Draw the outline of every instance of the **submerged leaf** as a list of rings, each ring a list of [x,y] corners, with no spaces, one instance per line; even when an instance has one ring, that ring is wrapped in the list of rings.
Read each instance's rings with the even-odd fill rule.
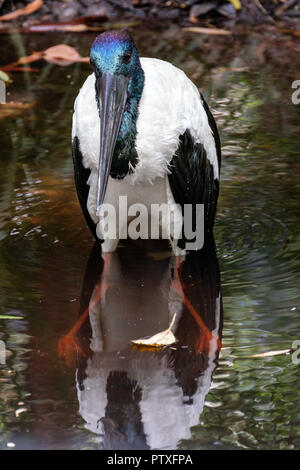
[[[6,314],[8,315],[4,314],[4,315],[0,315],[0,320],[5,319],[15,320],[16,319],[22,319],[25,317],[12,315]]]
[[[18,60],[19,65],[20,64],[26,64],[40,60],[41,60],[42,56],[42,52],[33,52],[31,55],[22,57]]]
[[[26,110],[34,105],[34,103],[13,103],[9,102],[4,105],[0,107],[0,120],[5,119],[10,117],[14,117]]]
[[[0,21],[9,21],[14,19],[20,16],[27,15],[28,15],[34,12],[39,9],[42,5],[43,4],[43,0],[34,0],[23,8],[17,9],[12,12],[2,16],[0,16]]]
[[[42,60],[59,65],[63,66],[70,65],[76,62],[89,62],[89,57],[83,57],[78,53],[76,49],[67,45],[63,44],[59,44],[49,48],[44,51],[37,51],[32,53],[31,55],[22,57],[16,62],[2,66],[1,69],[7,71],[35,71],[39,72],[39,69],[27,68],[19,67],[19,65],[23,65]]]
[[[47,61],[59,65],[69,65],[75,62],[89,62],[89,57],[81,57],[79,53],[74,48],[64,44],[58,44],[58,45],[51,47],[47,49],[43,52],[43,58]]]
[[[182,29],[184,30],[183,31],[189,32],[202,34],[217,35],[231,35],[231,32],[227,30],[214,28],[198,27],[186,27]]]
[[[4,71],[0,70],[0,80],[5,81],[3,82],[7,82],[9,81],[9,77]]]
[[[291,352],[291,350],[290,349],[286,349],[284,350],[280,350],[270,351],[259,354],[257,354],[249,356],[250,357],[271,357],[279,355],[287,354]]]
[[[142,339],[132,340],[132,343],[138,346],[146,346],[152,348],[160,348],[166,346],[168,346],[176,342],[176,339],[171,329],[174,323],[176,317],[176,313],[175,313],[168,329],[156,334],[153,336],[147,339]]]

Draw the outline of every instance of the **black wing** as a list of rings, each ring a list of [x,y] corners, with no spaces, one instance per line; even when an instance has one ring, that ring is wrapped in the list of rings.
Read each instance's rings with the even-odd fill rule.
[[[201,143],[195,143],[188,128],[179,138],[179,146],[171,162],[171,172],[169,175],[169,181],[175,202],[179,204],[183,208],[184,204],[193,204],[193,230],[195,230],[196,214],[196,204],[204,204],[204,247],[207,248],[214,245],[213,234],[213,228],[219,191],[219,181],[214,178],[214,173],[213,166],[207,157],[206,151],[204,147]],[[214,119],[205,101],[202,96],[203,103],[215,141],[219,168],[221,163],[221,149],[220,140]],[[178,244],[181,248],[185,248],[184,227],[183,228],[183,235]]]
[[[219,173],[220,175],[221,163],[221,144],[215,120],[203,96],[201,92],[200,91],[200,95],[202,100],[203,106],[206,112],[208,119],[209,125],[213,134],[213,135],[215,142],[218,161]]]
[[[93,235],[96,240],[99,240],[96,234],[96,225],[90,216],[87,207],[87,202],[89,191],[89,186],[87,185],[87,181],[90,175],[90,170],[85,168],[82,163],[82,155],[80,151],[79,142],[78,137],[74,137],[72,145],[72,153],[74,169],[74,176],[77,193],[81,208],[85,217],[87,224]]]

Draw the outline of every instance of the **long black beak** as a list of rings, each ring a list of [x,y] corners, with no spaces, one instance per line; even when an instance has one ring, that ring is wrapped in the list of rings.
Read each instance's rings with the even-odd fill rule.
[[[129,79],[122,75],[112,75],[106,72],[102,77],[96,79],[96,86],[98,91],[100,104],[100,150],[98,174],[98,187],[96,212],[98,212],[104,200],[115,147],[127,99],[128,83]]]

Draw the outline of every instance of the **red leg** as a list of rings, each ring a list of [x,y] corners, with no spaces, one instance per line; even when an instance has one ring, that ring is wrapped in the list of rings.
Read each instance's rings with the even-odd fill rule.
[[[199,343],[196,348],[196,352],[199,353],[203,352],[208,353],[211,339],[215,336],[208,328],[184,292],[184,284],[182,281],[181,271],[182,267],[182,260],[177,258],[176,257],[175,264],[175,273],[176,277],[172,283],[172,288],[178,293],[187,309],[191,314],[199,326],[201,330],[202,334]],[[221,347],[219,338],[216,338],[220,347]]]

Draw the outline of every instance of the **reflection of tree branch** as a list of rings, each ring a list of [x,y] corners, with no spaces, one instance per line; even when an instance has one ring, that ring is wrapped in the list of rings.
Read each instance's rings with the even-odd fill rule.
[[[66,90],[57,108],[58,108],[56,112],[53,115],[54,119],[61,111],[62,110],[66,108],[66,104],[70,95],[74,96],[74,91],[72,87],[70,86],[66,86],[65,89]],[[77,63],[75,65],[75,70],[73,74],[73,80],[71,81],[75,82],[79,77],[80,69],[79,65],[81,64]]]
[[[12,42],[15,47],[17,54],[18,57],[22,57],[27,55],[26,52],[22,35],[20,34],[18,30],[10,30],[10,37]],[[29,72],[25,68],[23,73],[24,79],[26,86],[28,92],[30,92],[32,82],[32,78]],[[31,114],[31,119],[29,119],[29,126],[30,126],[32,130],[35,126],[35,121],[36,117],[34,109],[32,108],[30,112]]]

